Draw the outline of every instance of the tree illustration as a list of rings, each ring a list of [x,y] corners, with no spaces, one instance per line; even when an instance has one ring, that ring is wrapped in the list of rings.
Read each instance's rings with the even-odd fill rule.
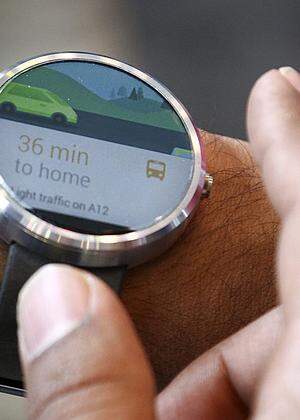
[[[110,96],[111,99],[115,99],[116,97],[116,92],[114,87],[111,91]]]
[[[125,86],[121,86],[118,90],[118,91],[117,95],[122,98],[127,97],[127,90]]]
[[[129,99],[134,100],[138,100],[138,96],[136,90],[136,88],[133,88],[131,93],[129,97]]]
[[[139,87],[137,93],[137,99],[140,100],[144,98],[144,96],[143,87]]]

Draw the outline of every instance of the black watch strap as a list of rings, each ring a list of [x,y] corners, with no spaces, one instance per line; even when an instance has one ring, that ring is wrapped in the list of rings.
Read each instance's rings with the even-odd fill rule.
[[[9,246],[8,256],[5,270],[0,289],[0,392],[3,391],[21,395],[23,394],[22,375],[19,361],[17,336],[16,313],[16,305],[19,292],[22,287],[29,277],[39,268],[44,265],[53,261],[47,258],[32,252],[15,243]],[[115,290],[115,292],[120,293],[122,280],[127,267],[110,267],[100,268],[89,268],[87,269],[100,277]],[[20,393],[15,390],[20,388]]]

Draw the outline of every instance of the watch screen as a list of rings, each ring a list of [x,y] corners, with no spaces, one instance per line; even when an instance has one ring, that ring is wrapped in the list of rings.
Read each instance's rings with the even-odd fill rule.
[[[172,212],[185,196],[193,174],[194,158],[189,136],[181,120],[168,101],[149,85],[127,72],[107,65],[86,61],[76,61],[70,60],[41,65],[22,73],[5,84],[0,94],[0,134],[1,140],[0,171],[3,178],[26,209],[52,224],[82,233],[99,234],[124,233],[149,227]]]

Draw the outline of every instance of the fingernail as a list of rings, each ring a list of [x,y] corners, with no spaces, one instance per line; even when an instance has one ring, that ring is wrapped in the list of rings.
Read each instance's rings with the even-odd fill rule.
[[[297,70],[292,67],[288,66],[283,67],[279,68],[279,71],[283,77],[284,76],[297,90],[300,90],[300,74]]]
[[[280,67],[279,70],[280,71],[282,75],[285,75],[283,76],[296,72],[297,74],[297,72],[293,67],[289,66],[283,66],[285,67]]]
[[[28,281],[20,292],[17,307],[18,331],[22,357],[30,361],[38,356],[58,341],[82,324],[88,313],[89,299],[89,286],[84,271],[64,265],[56,264],[49,264],[38,270]]]

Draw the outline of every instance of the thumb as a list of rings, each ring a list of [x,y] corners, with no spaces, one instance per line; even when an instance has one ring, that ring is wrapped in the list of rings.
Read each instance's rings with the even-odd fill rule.
[[[144,353],[126,311],[109,287],[91,274],[82,270],[59,264],[50,264],[37,271],[24,287],[19,295],[18,308],[18,329],[20,353],[27,389],[30,418],[49,419],[73,419],[77,418],[92,419],[154,419],[153,409],[154,389],[152,375]]]

